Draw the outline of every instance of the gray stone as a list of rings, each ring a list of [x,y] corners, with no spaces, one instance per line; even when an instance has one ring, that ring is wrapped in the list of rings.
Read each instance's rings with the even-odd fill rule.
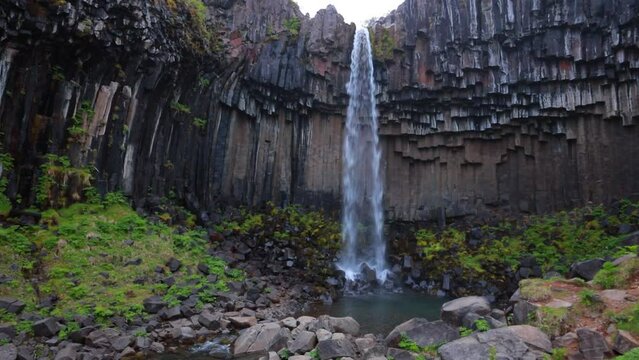
[[[11,344],[6,344],[1,346],[0,347],[0,359],[5,360],[16,360],[18,355],[18,350],[15,345]]]
[[[355,357],[356,353],[355,349],[352,343],[345,338],[340,339],[320,341],[317,346],[320,359],[323,360],[346,357]]]
[[[239,329],[249,328],[249,327],[257,325],[257,321],[256,317],[252,316],[240,317],[242,316],[238,316],[236,317],[230,317],[229,320],[233,326]]]
[[[586,261],[575,263],[570,267],[569,277],[579,277],[587,281],[592,280],[596,274],[602,267],[605,261],[602,259],[593,259]]]
[[[113,349],[119,352],[123,351],[126,348],[133,343],[133,337],[131,336],[120,336],[111,340],[111,345]]]
[[[14,326],[9,324],[0,324],[0,337],[4,336],[4,338],[13,339],[16,335],[16,331]]]
[[[148,298],[143,301],[143,305],[145,309],[146,312],[150,314],[156,314],[162,310],[166,305],[166,304],[160,296],[154,296]]]
[[[78,350],[78,347],[73,345],[67,345],[67,346],[61,349],[56,355],[54,359],[55,360],[75,360],[79,358],[77,350]]]
[[[315,333],[319,342],[320,341],[331,339],[332,335],[333,334],[329,331],[325,329],[318,329]]]
[[[442,360],[485,360],[490,358],[491,348],[495,353],[495,359],[533,359],[544,358],[538,350],[529,348],[526,341],[533,343],[537,346],[548,347],[547,338],[541,339],[535,330],[527,328],[517,328],[513,329],[507,327],[474,334],[446,344],[440,347],[438,351]],[[526,339],[525,342],[520,336]]]
[[[617,353],[624,354],[631,350],[639,347],[639,340],[633,336],[628,332],[620,329],[614,338],[614,343],[613,348]]]
[[[394,348],[389,348],[387,352],[387,358],[391,358],[395,360],[416,360],[418,355],[412,352],[406,350]]]
[[[586,360],[603,360],[608,349],[605,339],[602,334],[598,332],[588,328],[580,328],[576,330],[579,342],[579,350]]]
[[[182,313],[181,308],[180,306],[174,306],[176,307],[167,308],[163,309],[159,314],[162,319],[167,320],[171,320],[178,319],[182,317]]]
[[[530,347],[545,352],[550,353],[552,350],[552,345],[550,340],[547,335],[537,328],[532,326],[526,325],[518,325],[507,327],[511,331],[519,338]]]
[[[397,347],[403,334],[417,343],[420,346],[424,347],[451,341],[459,338],[459,334],[458,329],[442,321],[429,322],[428,320],[421,318],[414,318],[401,324],[393,329],[385,339],[387,346],[392,347]]]
[[[233,355],[240,355],[250,353],[261,352],[278,351],[286,346],[291,337],[290,330],[282,328],[276,323],[268,323],[264,324],[258,324],[242,331],[239,336],[235,341],[233,348]]]
[[[181,268],[182,264],[180,261],[173,257],[168,260],[166,264],[170,271],[174,273],[178,271]]]
[[[24,309],[26,305],[23,301],[10,297],[0,297],[0,309],[2,309],[8,312],[9,313],[17,314],[21,313]]]
[[[198,323],[204,327],[210,330],[218,330],[221,328],[221,324],[222,314],[220,313],[216,313],[214,314],[208,311],[203,311],[198,317]]]
[[[296,328],[298,325],[297,321],[296,319],[292,317],[289,317],[282,320],[281,319],[281,324],[285,327],[292,329]]]
[[[56,318],[45,318],[34,323],[33,326],[34,335],[37,337],[51,337],[56,335],[60,331],[60,327],[57,322]]]
[[[293,340],[288,342],[288,349],[293,353],[304,353],[310,351],[314,349],[317,343],[317,338],[315,333],[308,331],[301,331],[296,334]]]
[[[489,303],[485,297],[471,296],[457,299],[448,302],[443,305],[441,309],[441,319],[446,322],[455,326],[462,326],[464,316],[468,313],[472,312],[482,316],[490,314],[491,308]]]
[[[164,345],[158,342],[153,342],[149,348],[152,352],[159,353],[164,353],[165,349]]]

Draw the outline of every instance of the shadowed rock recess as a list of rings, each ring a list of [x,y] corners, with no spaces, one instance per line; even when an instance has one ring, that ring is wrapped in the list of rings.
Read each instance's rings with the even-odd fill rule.
[[[49,153],[67,154],[74,166],[91,166],[100,191],[123,189],[141,204],[148,196],[173,194],[194,211],[212,210],[220,203],[256,205],[269,200],[277,204],[296,203],[338,210],[341,188],[342,146],[352,41],[355,30],[331,7],[308,19],[290,0],[207,0],[206,30],[196,31],[197,13],[176,7],[174,1],[41,1],[9,0],[0,2],[0,125],[5,150],[12,154],[16,163],[8,188],[9,196],[26,206],[33,202],[43,156]],[[376,63],[387,219],[407,221],[494,213],[544,212],[639,194],[638,96],[639,54],[639,0],[463,0],[410,0],[371,26]]]

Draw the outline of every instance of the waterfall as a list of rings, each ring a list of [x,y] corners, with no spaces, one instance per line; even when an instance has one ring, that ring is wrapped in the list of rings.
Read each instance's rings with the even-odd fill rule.
[[[15,50],[6,47],[5,51],[0,54],[0,105],[2,104],[2,100],[4,92],[8,78],[8,75],[13,57],[16,52]]]
[[[383,210],[382,206],[383,188],[380,170],[381,153],[377,131],[378,126],[377,117],[371,45],[368,30],[359,28],[355,36],[353,50],[351,56],[351,75],[347,88],[350,99],[348,109],[344,144],[343,163],[343,213],[342,226],[343,248],[338,268],[345,272],[347,279],[354,281],[366,266],[375,270],[377,280],[381,283],[385,282],[388,271],[386,265],[386,246],[383,235]]]

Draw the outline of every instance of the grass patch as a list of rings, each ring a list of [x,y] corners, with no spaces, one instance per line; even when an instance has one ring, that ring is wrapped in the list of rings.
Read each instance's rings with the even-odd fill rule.
[[[571,317],[569,308],[554,308],[542,306],[537,311],[531,322],[533,326],[535,326],[551,337],[558,336],[564,333],[566,329],[570,326]]]
[[[605,262],[602,268],[595,276],[593,280],[593,283],[605,289],[609,289],[618,288],[622,289],[627,287],[631,279],[639,273],[639,258],[635,258],[626,261],[619,266],[615,266],[612,262]]]
[[[520,282],[520,294],[522,299],[534,302],[549,300],[552,296],[552,292],[548,281],[541,279],[525,279]]]
[[[98,322],[106,322],[113,315],[122,316],[129,320],[144,315],[142,300],[153,295],[164,295],[168,301],[176,302],[193,293],[200,294],[201,303],[214,301],[213,293],[218,290],[226,290],[228,281],[244,279],[243,272],[229,268],[224,261],[207,255],[208,239],[206,230],[198,228],[179,230],[160,222],[155,223],[141,217],[131,209],[126,200],[121,194],[111,194],[99,203],[80,203],[58,210],[51,210],[42,216],[42,224],[30,227],[13,227],[0,229],[0,251],[7,257],[0,265],[0,271],[14,279],[10,283],[0,285],[0,296],[11,296],[20,298],[26,302],[29,310],[35,310],[39,299],[52,295],[59,299],[53,308],[42,312],[61,317],[68,317],[73,314],[86,315],[93,314]],[[158,285],[158,276],[155,271],[156,267],[162,267],[173,256],[182,262],[184,269],[174,275],[176,282],[174,286]],[[218,275],[217,283],[210,283],[194,269],[200,263],[208,264],[212,274]],[[36,284],[30,281],[35,263],[39,264],[41,282]],[[126,265],[132,259],[141,259],[140,265]]]

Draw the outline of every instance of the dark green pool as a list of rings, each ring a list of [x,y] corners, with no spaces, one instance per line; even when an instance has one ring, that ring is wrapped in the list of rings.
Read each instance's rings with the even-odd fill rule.
[[[421,317],[432,321],[439,319],[441,305],[448,299],[411,292],[400,294],[385,293],[357,296],[350,296],[341,298],[331,305],[318,305],[313,307],[309,315],[314,316],[325,314],[337,317],[351,316],[360,323],[362,334],[370,333],[387,335],[396,326],[414,317]]]

